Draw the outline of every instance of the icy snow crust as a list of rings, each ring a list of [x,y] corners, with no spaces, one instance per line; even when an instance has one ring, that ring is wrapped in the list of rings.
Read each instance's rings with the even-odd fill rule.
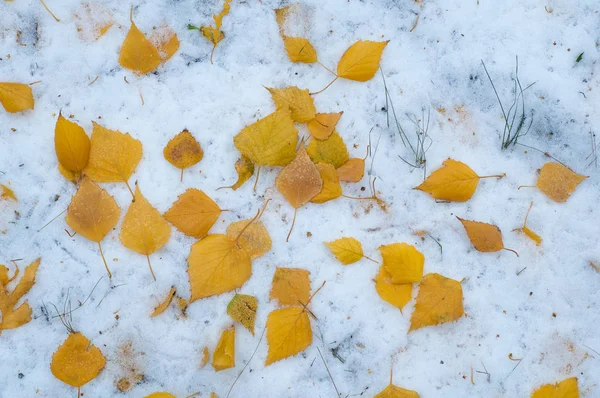
[[[313,289],[328,281],[312,302],[314,343],[303,353],[265,368],[266,338],[232,392],[233,397],[330,397],[336,394],[316,347],[320,348],[342,396],[372,396],[387,386],[392,362],[395,384],[417,391],[422,397],[527,397],[539,385],[577,375],[582,396],[600,397],[600,310],[600,274],[587,263],[599,260],[598,168],[589,164],[590,134],[600,123],[599,78],[600,6],[597,1],[412,1],[309,0],[308,35],[322,63],[333,69],[344,51],[356,40],[391,40],[384,52],[381,65],[403,125],[411,135],[414,130],[404,113],[420,114],[422,106],[431,107],[433,144],[427,154],[428,171],[438,168],[447,156],[465,162],[481,175],[507,173],[506,179],[481,181],[473,198],[465,203],[439,203],[413,188],[422,181],[423,170],[413,170],[397,157],[408,155],[395,131],[386,127],[384,90],[380,72],[366,84],[340,80],[314,99],[320,112],[345,112],[337,126],[353,157],[363,157],[373,125],[372,140],[382,136],[372,169],[380,196],[388,205],[388,213],[365,201],[339,200],[300,208],[290,243],[284,243],[294,211],[273,186],[278,168],[263,169],[255,194],[250,181],[237,191],[215,189],[235,182],[234,163],[239,155],[231,140],[242,128],[275,110],[267,88],[294,85],[315,91],[324,87],[333,77],[318,65],[292,64],[286,56],[272,10],[283,5],[276,1],[233,1],[230,14],[223,19],[224,38],[209,63],[211,44],[186,24],[212,24],[212,14],[221,10],[222,1],[134,1],[134,21],[145,34],[165,22],[176,31],[182,44],[175,56],[155,72],[138,79],[118,65],[118,53],[129,27],[129,2],[102,1],[117,23],[97,42],[80,40],[74,22],[81,3],[73,0],[45,1],[62,21],[56,23],[37,0],[0,3],[0,81],[34,82],[35,110],[19,114],[0,113],[0,183],[11,185],[20,202],[0,201],[0,263],[21,257],[20,268],[42,256],[36,284],[26,296],[35,317],[29,324],[0,335],[0,397],[73,397],[76,391],[53,377],[49,366],[52,354],[68,335],[49,303],[62,307],[68,296],[76,308],[103,277],[86,304],[73,313],[73,325],[102,350],[108,361],[104,371],[82,389],[86,397],[121,397],[114,384],[124,375],[118,356],[120,345],[132,340],[144,380],[124,396],[141,397],[155,391],[168,391],[180,398],[196,392],[224,396],[257,345],[269,312],[277,307],[268,297],[275,266],[309,269]],[[144,155],[130,182],[137,181],[148,200],[163,213],[187,187],[202,189],[225,210],[210,232],[223,233],[230,222],[252,217],[267,197],[273,199],[262,219],[273,238],[273,250],[253,262],[253,275],[239,291],[259,298],[255,337],[242,327],[236,327],[236,367],[216,374],[210,364],[199,370],[202,347],[208,346],[212,353],[222,331],[233,322],[224,312],[233,292],[193,302],[182,320],[174,306],[152,320],[148,315],[172,285],[185,297],[190,297],[186,258],[195,240],[174,230],[170,242],[151,257],[158,282],[153,282],[144,257],[124,248],[118,240],[119,225],[102,243],[114,277],[109,282],[95,244],[80,236],[68,237],[63,216],[39,233],[39,228],[67,207],[76,188],[59,174],[53,141],[55,120],[60,109],[91,133],[93,120],[106,127],[130,133],[143,142]],[[349,235],[361,241],[366,255],[379,260],[378,246],[396,242],[412,243],[426,255],[425,270],[463,281],[465,316],[458,321],[407,333],[415,299],[401,312],[378,297],[373,283],[379,265],[366,260],[342,267],[322,242]],[[590,175],[564,205],[552,202],[536,189],[516,189],[521,185],[535,185],[537,171],[549,158],[523,146],[500,151],[501,112],[479,60],[484,60],[503,100],[510,100],[515,56],[519,56],[522,83],[538,82],[527,93],[527,107],[536,111],[532,131],[521,141],[551,154],[581,174]],[[163,158],[162,150],[169,139],[187,127],[202,144],[205,159],[187,171],[181,184],[178,171]],[[519,252],[480,253],[474,250],[456,216],[499,225],[506,246]],[[520,227],[530,202],[535,202],[527,224],[545,240],[540,247],[512,229]],[[125,184],[100,184],[117,199],[124,215],[131,198]],[[345,195],[368,195],[367,175],[361,183],[344,185]],[[433,239],[414,236],[416,230],[428,230],[443,246],[443,254]]]

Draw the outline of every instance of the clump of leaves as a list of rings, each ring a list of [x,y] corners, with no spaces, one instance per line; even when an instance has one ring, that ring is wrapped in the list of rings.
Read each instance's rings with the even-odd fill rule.
[[[14,113],[23,111],[34,108],[34,100],[32,90],[30,86],[22,83],[0,82],[0,102],[7,112]]]
[[[197,30],[207,39],[213,44],[213,48],[211,52],[210,59],[211,65],[213,62],[213,55],[216,48],[219,42],[225,38],[225,34],[219,29],[221,29],[223,17],[229,13],[231,0],[225,0],[222,11],[219,13],[212,16],[215,22],[215,27],[209,26],[202,26],[198,27],[190,24],[187,25],[188,29],[193,30]]]
[[[0,335],[4,330],[17,328],[31,321],[31,317],[32,309],[26,301],[17,307],[16,306],[20,299],[31,289],[35,282],[36,274],[42,259],[38,258],[27,267],[19,281],[11,292],[8,285],[17,278],[19,271],[18,266],[15,270],[13,275],[9,279],[8,272],[8,268],[4,265],[0,264],[0,312],[2,316],[0,322]]]

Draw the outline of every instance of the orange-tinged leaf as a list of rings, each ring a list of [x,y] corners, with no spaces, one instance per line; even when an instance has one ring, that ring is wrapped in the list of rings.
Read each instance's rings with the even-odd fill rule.
[[[254,336],[254,330],[257,307],[258,307],[258,301],[256,297],[242,294],[236,294],[229,303],[227,307],[227,314],[234,320],[240,323]]]
[[[118,131],[110,130],[103,127],[93,121],[93,130],[91,138],[91,147],[89,161],[84,173],[93,180],[97,182],[127,182],[135,170],[142,156],[142,143],[128,134],[124,134]]]
[[[324,162],[333,165],[336,169],[346,163],[349,159],[349,154],[345,144],[341,136],[335,131],[325,140],[311,140],[307,147],[307,152],[311,160],[315,163]]]
[[[100,242],[112,229],[117,223],[119,219],[120,210],[114,198],[88,178],[84,178],[79,188],[73,197],[67,211],[66,222],[74,231],[88,239],[95,242]]]
[[[337,75],[342,78],[363,82],[370,80],[374,76],[378,69],[380,60],[384,49],[389,41],[382,42],[366,41],[356,41],[351,47],[349,47],[343,55],[338,64],[337,71]]]
[[[295,158],[298,132],[294,125],[290,115],[290,111],[286,109],[278,109],[277,111],[242,129],[234,138],[234,144],[239,151],[253,162],[261,166],[285,166]]]
[[[170,140],[163,150],[163,154],[166,160],[174,166],[182,170],[198,163],[203,157],[204,153],[199,143],[187,129],[184,129],[183,131]]]
[[[131,27],[124,41],[120,52],[119,61],[120,65],[125,68],[131,70],[138,75],[146,74],[154,71],[161,63],[161,57],[157,49],[145,36],[138,28],[132,20]]]
[[[273,100],[278,108],[289,109],[291,113],[291,117],[294,122],[305,123],[315,118],[316,112],[313,99],[310,95],[308,89],[303,90],[294,85],[283,89],[270,88],[266,88],[271,94]]]
[[[90,140],[82,127],[66,119],[59,113],[55,128],[55,135],[54,139],[56,155],[61,166],[65,169],[76,174],[80,174],[87,165],[90,153]]]
[[[523,226],[522,231],[524,233],[532,240],[536,243],[537,247],[538,246],[542,243],[542,239],[541,237],[526,226]]]
[[[537,187],[551,199],[557,202],[565,202],[580,183],[588,177],[575,173],[568,168],[558,163],[546,163],[541,169],[537,183]]]
[[[35,282],[36,274],[42,259],[38,258],[26,268],[21,278],[11,293],[5,285],[16,278],[18,270],[15,273],[12,278],[8,278],[6,266],[0,265],[0,313],[2,317],[0,321],[0,334],[4,330],[17,328],[27,323],[31,320],[31,308],[27,302],[20,305],[16,308],[15,307],[19,300],[31,289]]]
[[[297,354],[312,344],[312,332],[307,310],[301,307],[290,307],[272,311],[269,315],[266,323],[267,333],[268,352],[265,364],[267,366],[277,361]]]
[[[213,357],[212,365],[216,372],[231,368],[235,366],[235,328],[233,327],[223,332],[215,349]]]
[[[362,179],[364,175],[365,163],[364,159],[360,158],[351,158],[344,164],[337,169],[337,173],[340,181],[351,182],[358,182]]]
[[[323,182],[321,190],[318,194],[311,199],[311,202],[316,203],[323,203],[337,198],[342,195],[342,190],[336,170],[333,166],[327,163],[317,163],[316,167],[319,172]]]
[[[518,257],[518,253],[510,249],[505,248],[503,243],[501,231],[497,226],[481,222],[467,220],[457,217],[458,219],[463,225],[471,242],[476,249],[481,252],[493,252],[505,249],[514,252]]]
[[[208,347],[204,346],[202,350],[202,355],[201,359],[200,366],[201,369],[205,367],[208,362],[209,358],[209,352]]]
[[[354,238],[350,237],[345,237],[329,242],[325,242],[325,244],[331,251],[337,259],[345,265],[351,264],[356,262],[362,259],[363,255],[362,245],[359,241]]]
[[[412,390],[405,389],[394,385],[390,383],[384,390],[377,394],[374,398],[418,398],[420,397],[418,393]]]
[[[413,246],[403,243],[395,243],[393,244],[380,246],[378,249],[381,253],[383,258],[383,266],[390,275],[392,283],[399,284],[412,283],[420,281],[423,275],[424,259],[424,255]]]
[[[34,108],[34,100],[31,87],[25,84],[4,82],[0,82],[0,102],[7,112],[14,113]]]
[[[166,25],[162,25],[154,30],[152,34],[149,39],[156,48],[160,56],[162,64],[169,59],[176,53],[180,46],[180,42],[175,32],[171,28]]]
[[[140,254],[148,256],[156,251],[166,244],[170,238],[171,230],[170,226],[162,216],[146,199],[142,194],[138,185],[135,192],[135,201],[132,202],[123,220],[121,231],[119,237],[122,244],[126,247]]]
[[[337,124],[343,113],[343,111],[338,113],[317,113],[313,119],[307,122],[307,127],[311,135],[315,138],[319,140],[326,140],[333,132]]]
[[[469,166],[461,162],[452,159],[448,159],[443,162],[443,166],[439,169],[435,170],[425,181],[414,189],[423,191],[429,194],[435,199],[459,202],[464,202],[470,199],[475,191],[479,181],[482,177],[478,176]],[[493,176],[497,178],[502,176]]]
[[[2,193],[0,194],[0,198],[7,200],[12,200],[16,202],[18,202],[18,200],[13,190],[3,184],[0,184],[0,186],[2,189]]]
[[[411,300],[413,285],[412,283],[400,284],[394,284],[390,273],[385,268],[382,264],[380,268],[375,280],[375,286],[378,293],[381,298],[401,310]]]
[[[276,186],[278,190],[292,206],[296,209],[302,206],[308,202],[315,196],[320,193],[322,186],[322,180],[319,172],[315,165],[311,161],[305,149],[302,146],[298,151],[295,159],[282,170],[276,179]]]
[[[409,332],[424,327],[454,321],[464,315],[462,286],[458,281],[448,278],[436,273],[432,273],[424,276],[420,286],[418,295],[416,301],[415,309],[412,315]]]
[[[270,299],[276,299],[280,305],[284,305],[297,306],[308,303],[310,292],[310,281],[309,276],[310,272],[306,270],[295,268],[281,268],[277,267],[272,282],[272,286],[270,294]]]
[[[51,366],[51,370],[54,376],[65,383],[78,388],[86,384],[95,378],[105,366],[106,360],[101,351],[95,346],[82,334],[78,332],[76,333],[71,333],[68,337],[52,356]]]
[[[1,288],[0,286],[0,290],[4,289],[4,286],[8,284],[10,280],[8,276],[8,269],[4,264],[0,264],[0,283],[2,286]]]
[[[247,220],[242,220],[230,224],[227,229],[226,234],[233,239],[238,239],[239,246],[247,252],[252,259],[258,258],[268,252],[272,246],[272,242],[269,234],[263,223],[259,221]]]
[[[552,384],[548,384],[541,387],[537,389],[532,393],[531,398],[579,398],[580,396],[578,386],[578,381],[576,377],[572,377],[559,382]]]
[[[165,392],[157,392],[153,393],[144,397],[145,398],[176,398],[175,396],[169,393]]]
[[[240,287],[248,280],[252,272],[250,256],[247,252],[239,247],[236,242],[226,235],[214,234],[206,237],[192,245],[188,260],[188,271],[191,288],[191,295],[190,302],[203,298],[224,293]]]
[[[172,287],[165,297],[155,308],[153,312],[150,316],[150,317],[154,317],[163,313],[168,307],[172,301],[175,296],[176,292],[176,291],[175,287]]]
[[[178,197],[178,199],[164,215],[166,220],[175,226],[180,231],[189,236],[200,238],[204,237],[217,220],[222,211],[215,202],[202,191],[196,189],[190,188]]]
[[[313,63],[317,61],[317,56],[316,51],[308,39],[300,37],[293,37],[282,35],[283,40],[284,44],[288,57],[292,62],[299,63]]]

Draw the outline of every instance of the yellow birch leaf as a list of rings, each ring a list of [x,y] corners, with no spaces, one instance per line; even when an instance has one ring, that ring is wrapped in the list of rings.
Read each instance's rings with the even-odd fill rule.
[[[70,171],[65,168],[59,163],[58,163],[57,167],[61,175],[62,175],[69,181],[75,183],[73,184],[77,184],[80,179],[81,179],[82,175],[81,173],[75,173]]]
[[[209,352],[208,347],[204,346],[202,350],[202,355],[200,365],[200,369],[204,368],[208,362],[209,358]]]
[[[270,250],[272,246],[272,242],[268,232],[263,223],[259,221],[254,222],[251,220],[242,220],[230,224],[225,232],[231,239],[238,239],[238,245],[249,254],[252,260],[262,256]]]
[[[53,375],[57,378],[67,384],[79,388],[95,378],[105,366],[106,360],[101,351],[88,340],[83,334],[78,332],[72,333],[68,337],[53,355],[50,367]]]
[[[317,113],[313,119],[307,122],[307,127],[311,135],[315,138],[319,140],[326,140],[333,132],[337,124],[343,113],[343,111],[338,113]]]
[[[72,199],[67,211],[66,222],[75,232],[92,241],[97,243],[106,268],[110,277],[111,274],[103,254],[101,247],[100,242],[112,229],[117,223],[119,219],[120,210],[114,198],[88,178],[84,178],[78,190]]]
[[[192,245],[188,260],[188,271],[191,288],[191,295],[190,302],[203,298],[224,293],[240,287],[248,280],[252,272],[250,256],[246,251],[239,247],[235,241],[223,234],[213,234],[206,237]]]
[[[331,251],[337,259],[345,265],[351,264],[356,262],[362,259],[363,255],[362,247],[360,242],[354,238],[348,237],[344,237],[331,242],[324,242]]]
[[[537,187],[551,199],[557,202],[565,202],[580,183],[588,177],[575,173],[568,168],[558,163],[545,163],[541,169],[537,183]]]
[[[142,143],[128,134],[124,134],[118,131],[110,130],[103,127],[93,121],[93,130],[91,138],[91,147],[89,161],[83,173],[96,182],[125,182],[128,186],[128,181],[135,170],[142,156]]]
[[[169,393],[165,392],[156,392],[144,397],[147,398],[176,398],[175,396]]]
[[[164,215],[166,220],[175,226],[178,230],[187,235],[199,238],[205,237],[210,229],[215,223],[222,211],[215,202],[202,191],[197,189],[190,188],[178,197],[178,199]]]
[[[1,189],[2,187],[2,192],[0,195],[1,198],[7,200],[12,200],[16,202],[18,202],[18,200],[13,190],[3,184],[0,184]]]
[[[435,170],[425,181],[414,189],[423,191],[431,195],[434,199],[458,202],[464,202],[470,199],[474,193],[480,179],[485,178],[494,177],[501,178],[501,175],[480,177],[467,165],[461,162],[450,159],[443,161],[443,166],[439,169]]]
[[[375,286],[378,293],[381,298],[401,310],[411,300],[413,285],[412,283],[400,284],[396,284],[392,283],[392,278],[390,273],[385,268],[382,264],[380,268],[375,280]]]
[[[77,175],[79,175],[84,170],[88,163],[90,152],[90,140],[82,127],[66,119],[59,113],[55,128],[55,135],[54,139],[56,155],[61,166],[65,169]]]
[[[424,327],[454,321],[464,315],[462,286],[458,281],[448,278],[436,273],[431,273],[424,276],[420,286],[418,295],[416,301],[415,309],[412,315],[409,332]]]
[[[337,169],[337,173],[340,181],[351,182],[358,182],[362,179],[364,175],[365,163],[364,159],[360,158],[351,158],[344,164]]]
[[[155,317],[158,315],[162,314],[168,307],[172,301],[176,293],[176,291],[175,287],[172,287],[166,296],[155,308],[153,312],[150,316],[151,317]]]
[[[309,318],[306,309],[301,307],[290,307],[272,311],[268,316],[266,325],[267,329],[267,334],[268,352],[265,364],[267,366],[277,361],[297,354],[307,348],[312,344],[312,332]]]
[[[579,398],[580,396],[578,385],[578,381],[576,377],[572,377],[556,383],[544,385],[536,390],[532,393],[531,398]]]
[[[211,392],[210,397],[211,398],[218,398],[215,392]]]
[[[267,88],[267,89],[271,94],[273,100],[278,108],[290,110],[292,120],[296,122],[303,123],[307,122],[315,118],[316,112],[313,99],[310,95],[308,89],[303,90],[294,85],[283,89]]]
[[[187,129],[184,129],[183,131],[170,140],[163,150],[163,155],[167,161],[177,168],[182,170],[190,167],[198,163],[203,157],[204,153],[199,143]]]
[[[311,203],[323,203],[337,198],[342,195],[342,190],[336,170],[333,166],[327,163],[317,163],[316,167],[319,172],[323,182],[321,190],[318,194],[311,199]]]
[[[425,260],[424,255],[413,246],[405,243],[395,243],[388,245],[383,245],[378,248],[382,254],[383,260],[383,266],[390,275],[392,283],[399,284],[412,283],[420,281],[423,275],[423,269]]]
[[[149,39],[151,43],[155,46],[159,54],[162,63],[164,63],[169,59],[176,53],[180,46],[180,42],[176,34],[169,26],[165,25],[161,25],[153,31]]]
[[[346,163],[349,158],[349,154],[345,144],[341,136],[335,131],[325,140],[311,140],[307,147],[307,152],[313,162],[316,163],[324,162],[333,165],[336,169]]]
[[[388,42],[388,41],[383,42],[365,41],[360,40],[349,47],[343,55],[338,64],[337,71],[337,75],[342,78],[363,82],[370,80],[374,76],[378,69],[382,53]]]
[[[223,187],[226,188],[230,188],[235,191],[242,186],[245,182],[251,178],[254,173],[254,168],[255,170],[254,163],[247,157],[243,155],[236,161],[235,166],[236,174],[238,174],[238,178],[236,182],[230,187]]]
[[[124,218],[119,237],[121,242],[125,247],[138,253],[147,256],[148,264],[153,277],[156,280],[154,273],[150,264],[149,255],[158,250],[168,242],[171,234],[171,230],[170,226],[160,213],[148,202],[141,192],[139,186],[136,186],[135,199],[131,204]]]
[[[297,209],[307,203],[322,190],[322,180],[319,171],[311,161],[305,149],[302,146],[298,151],[295,159],[290,163],[281,171],[276,179],[276,186],[278,190],[293,207]]]
[[[308,303],[310,292],[310,283],[309,276],[310,272],[306,270],[295,268],[281,268],[277,267],[272,282],[272,286],[270,294],[270,299],[276,299],[280,305],[298,306],[302,304],[306,305]]]
[[[293,37],[282,35],[283,40],[284,44],[288,57],[291,62],[298,63],[313,63],[317,61],[317,56],[316,51],[308,39],[300,37]]]
[[[17,276],[18,269],[10,280],[8,277],[6,267],[0,264],[0,313],[2,317],[0,321],[0,334],[4,330],[17,328],[31,321],[31,308],[27,302],[22,304],[16,308],[15,307],[19,300],[31,289],[35,282],[36,274],[42,259],[38,258],[26,268],[21,278],[11,293],[6,285]]]
[[[503,243],[501,231],[497,226],[491,224],[480,222],[467,220],[457,217],[459,221],[463,224],[469,238],[475,249],[481,252],[495,252],[501,250],[507,250],[513,252],[518,256],[518,253],[514,250],[505,248]]]
[[[377,394],[374,398],[418,398],[420,397],[418,393],[412,390],[405,389],[394,385],[390,383],[384,390]]]
[[[0,102],[7,112],[14,113],[34,108],[34,100],[31,87],[25,84],[4,82],[0,82]]]
[[[227,314],[234,320],[242,324],[254,336],[254,330],[257,307],[258,307],[258,301],[256,297],[242,294],[236,294],[229,303],[227,307]]]
[[[231,368],[235,366],[235,327],[224,331],[223,332],[215,349],[213,357],[212,365],[216,372]]]
[[[261,166],[285,166],[295,158],[298,132],[294,125],[290,115],[290,111],[285,109],[280,109],[275,112],[242,129],[234,138],[234,144],[239,151],[253,162]]]
[[[131,27],[122,45],[119,58],[119,62],[121,66],[132,71],[138,75],[143,75],[152,72],[157,69],[161,62],[161,57],[157,49],[138,28],[131,18]]]

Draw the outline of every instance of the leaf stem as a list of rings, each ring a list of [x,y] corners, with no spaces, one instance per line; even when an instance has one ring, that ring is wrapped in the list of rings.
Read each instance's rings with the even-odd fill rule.
[[[38,232],[39,232],[45,228],[54,221],[68,210],[68,208],[64,210],[52,219],[37,231]]]
[[[322,67],[331,73],[335,76],[338,77],[338,75],[330,69],[324,65],[319,61],[317,60],[316,62]]]
[[[265,327],[261,336],[253,353],[248,361],[244,367],[238,375],[231,386],[226,397],[227,398],[229,397],[232,390],[235,385],[239,379],[242,375],[244,371],[248,366],[256,353],[258,349],[266,331]]]
[[[155,281],[157,280],[155,275],[153,271],[153,269],[151,265],[149,255],[146,255],[149,268],[151,273],[154,280]]]
[[[522,188],[537,188],[537,186],[529,186],[525,185],[523,186],[519,186],[518,189],[519,190]]]
[[[363,255],[363,259],[364,258],[378,264],[380,264],[379,262],[365,255]]]
[[[501,179],[505,177],[506,177],[506,173],[503,173],[499,175],[491,175],[483,176],[479,176],[477,177],[481,179],[488,178],[496,178]]]
[[[291,227],[286,239],[286,243],[289,242],[289,239],[294,227],[296,219],[297,213],[297,208],[295,208],[294,211],[294,215]]]
[[[515,253],[518,258],[519,256],[518,252],[512,249],[507,248],[503,248],[503,250],[506,250],[514,253],[514,255]]]
[[[98,247],[103,261],[106,269],[108,273],[110,279],[111,277],[112,279],[112,275],[111,271],[110,271],[105,258],[101,245],[101,244],[98,240]]]
[[[180,182],[183,182],[183,179],[184,169],[181,169],[180,180]]]
[[[54,18],[56,22],[60,22],[60,18],[59,20],[54,14],[47,6],[43,0],[40,0],[41,3],[48,12]]]
[[[213,55],[216,48],[216,45],[214,45],[212,51],[211,50],[210,60],[211,64],[215,64],[213,62]]]
[[[256,191],[256,189],[260,173],[261,167],[259,164],[257,171],[255,183],[253,189],[255,193]]]
[[[322,89],[316,92],[314,92],[308,93],[311,95],[317,95],[317,94],[321,93],[331,86],[331,85],[340,77],[336,75],[336,77],[326,86]]]
[[[135,195],[130,186],[128,182],[129,181],[124,181],[127,187],[130,192],[130,193],[132,196],[132,202],[135,202]]]
[[[315,295],[323,288],[326,283],[326,281],[323,281],[323,282],[319,288],[310,296],[308,301],[307,302],[305,306],[308,306],[312,300]]]

